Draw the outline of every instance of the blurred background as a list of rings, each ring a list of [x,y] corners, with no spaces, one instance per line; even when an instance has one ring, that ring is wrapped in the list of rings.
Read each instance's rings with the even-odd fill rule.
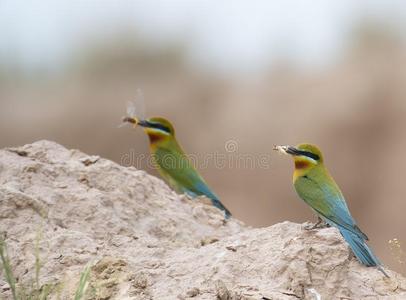
[[[0,147],[7,147],[20,145],[43,139],[53,140],[66,146],[102,156],[123,164],[134,164],[134,160],[124,159],[149,153],[147,138],[140,129],[116,128],[125,112],[126,101],[135,99],[137,88],[143,89],[147,116],[162,115],[173,121],[180,141],[187,152],[201,158],[216,152],[230,160],[237,155],[247,155],[252,158],[267,157],[266,163],[261,166],[234,164],[218,167],[213,161],[199,169],[209,184],[235,216],[251,226],[267,226],[286,220],[300,222],[317,220],[312,213],[296,195],[291,184],[293,164],[289,158],[272,153],[273,144],[316,143],[322,148],[328,167],[345,194],[353,215],[371,240],[371,244],[383,262],[406,275],[406,268],[396,249],[392,251],[388,240],[397,238],[406,252],[405,188],[406,109],[406,1],[394,1],[299,1],[132,0],[104,1],[1,0],[0,7]],[[231,140],[234,147],[231,152],[226,147]],[[135,167],[148,168],[144,161]]]

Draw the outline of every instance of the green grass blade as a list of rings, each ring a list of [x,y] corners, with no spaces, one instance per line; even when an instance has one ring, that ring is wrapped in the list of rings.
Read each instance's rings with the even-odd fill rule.
[[[40,288],[40,271],[41,267],[40,252],[40,247],[39,245],[42,238],[42,228],[39,228],[37,232],[35,242],[34,254],[35,256],[35,279],[36,289],[39,290]]]
[[[78,287],[76,291],[74,300],[80,300],[84,299],[85,294],[89,284],[88,279],[89,281],[90,272],[91,268],[91,264],[89,263],[85,268],[81,275]]]
[[[10,287],[12,294],[14,300],[18,300],[16,290],[16,281],[14,275],[13,275],[11,266],[7,253],[6,244],[2,236],[0,236],[0,252],[1,266],[4,272],[5,276],[5,278]]]

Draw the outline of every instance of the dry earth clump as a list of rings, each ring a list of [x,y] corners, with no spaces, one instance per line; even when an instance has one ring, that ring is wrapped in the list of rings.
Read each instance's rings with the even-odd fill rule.
[[[41,259],[40,284],[55,284],[51,298],[71,299],[85,264],[92,263],[87,299],[260,299],[264,297],[271,299],[406,299],[406,279],[394,272],[388,271],[391,277],[387,279],[378,270],[361,266],[353,256],[335,228],[307,230],[305,225],[285,222],[265,228],[250,228],[233,218],[224,222],[222,212],[200,200],[195,201],[173,193],[161,180],[132,167],[127,168],[97,156],[89,156],[77,150],[69,150],[53,142],[41,141],[22,147],[0,150],[0,229],[5,237],[14,273],[20,283],[28,283],[35,275],[35,241],[40,235],[39,254]],[[10,290],[3,275],[0,279],[0,295],[7,299],[11,298]]]

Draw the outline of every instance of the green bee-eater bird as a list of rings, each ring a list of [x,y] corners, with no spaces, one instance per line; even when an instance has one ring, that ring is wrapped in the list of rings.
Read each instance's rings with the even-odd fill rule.
[[[360,229],[351,215],[348,208],[344,197],[338,186],[325,166],[322,154],[317,146],[309,144],[301,144],[295,147],[287,146],[275,146],[275,150],[292,156],[294,160],[295,166],[293,177],[293,183],[296,191],[300,198],[312,208],[320,218],[328,224],[337,228],[349,245],[355,255],[361,263],[368,267],[375,266],[379,268],[385,276],[389,277],[383,269],[380,262],[365,242],[369,239]]]
[[[204,180],[199,174],[190,161],[175,138],[175,132],[174,128],[170,122],[164,118],[158,117],[149,118],[145,120],[139,120],[134,117],[126,117],[122,121],[143,127],[150,140],[150,149],[159,172],[163,178],[173,189],[179,193],[186,193],[192,197],[205,196],[210,199],[213,205],[225,212],[225,217],[229,218],[231,215],[230,211],[222,204],[218,198],[210,189]]]

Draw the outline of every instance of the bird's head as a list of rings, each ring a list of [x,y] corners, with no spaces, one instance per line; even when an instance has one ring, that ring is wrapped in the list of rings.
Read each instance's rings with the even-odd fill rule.
[[[295,170],[307,170],[311,169],[316,166],[323,164],[323,158],[322,154],[320,150],[317,146],[310,144],[300,144],[294,147],[290,146],[275,146],[273,150],[289,155],[291,155],[294,160],[295,164]]]
[[[150,139],[151,143],[155,143],[161,141],[167,140],[175,136],[175,132],[174,128],[171,123],[167,120],[161,117],[152,117],[144,120],[140,120],[136,118],[125,117],[123,121],[130,123],[135,125],[133,126],[139,126],[143,127],[145,132],[146,132]]]

